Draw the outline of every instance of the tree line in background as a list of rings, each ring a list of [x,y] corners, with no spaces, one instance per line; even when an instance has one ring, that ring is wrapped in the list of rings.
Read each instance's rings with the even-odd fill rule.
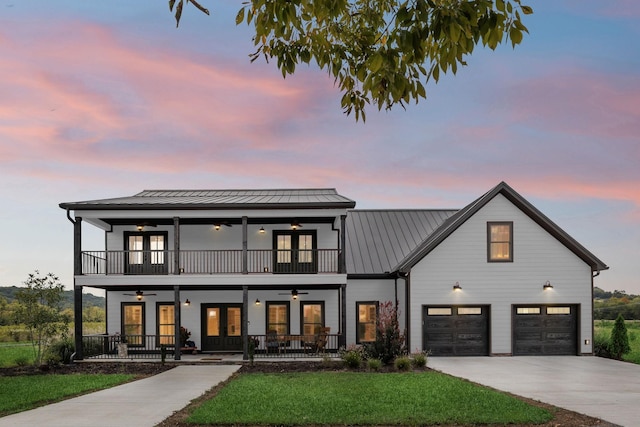
[[[627,294],[624,290],[615,290],[612,292],[606,291],[594,286],[594,319],[601,320],[615,320],[620,314],[626,320],[640,320],[640,295]]]

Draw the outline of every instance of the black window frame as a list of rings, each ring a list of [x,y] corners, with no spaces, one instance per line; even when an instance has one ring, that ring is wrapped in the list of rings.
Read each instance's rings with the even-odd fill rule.
[[[319,329],[326,326],[325,319],[325,301],[300,301],[300,335],[315,335],[319,334],[320,330]],[[320,305],[321,311],[321,321],[319,326],[318,331],[311,334],[306,334],[304,328],[305,324],[304,319],[304,307],[309,305]]]
[[[314,274],[318,272],[317,241],[317,230],[273,230],[273,273],[306,274]],[[303,235],[312,236],[312,259],[310,263],[299,262],[298,258],[299,250],[297,237]],[[290,262],[278,262],[278,253],[287,250],[278,250],[278,236],[291,235]]]
[[[165,301],[167,302],[156,302],[156,346],[159,347],[163,344],[170,346],[174,346],[175,336],[175,302]],[[170,334],[171,338],[169,343],[161,343],[160,324],[160,310],[161,306],[170,306],[174,308],[174,312],[173,323],[170,324],[174,327],[172,334]],[[162,324],[165,325],[170,325],[168,324]]]
[[[146,325],[146,305],[144,301],[138,301],[136,302],[121,302],[121,335],[127,343],[129,347],[145,347]],[[131,342],[131,341],[127,336],[125,329],[125,306],[142,306],[141,315],[141,324],[142,328],[141,341],[140,343]]]
[[[492,263],[508,263],[514,261],[514,236],[513,229],[514,231],[513,221],[492,221],[487,223],[487,262]],[[492,226],[505,226],[509,226],[509,257],[502,259],[493,259],[491,255],[492,244],[503,244],[507,242],[501,241],[492,242],[491,237]]]
[[[159,274],[168,275],[168,231],[124,231],[123,236],[124,252],[124,270],[125,274],[140,275]],[[132,236],[142,236],[143,240],[142,259],[142,264],[132,264],[129,262],[131,249],[129,247],[129,238]],[[164,249],[151,251],[150,246],[150,240],[152,236],[162,236],[164,240]],[[151,259],[154,252],[162,252],[163,259],[163,263],[152,263]]]
[[[356,304],[356,344],[364,343],[368,343],[375,342],[375,337],[373,341],[367,341],[361,340],[360,335],[360,326],[361,324],[359,316],[360,305],[375,305],[376,310],[375,311],[374,329],[377,337],[377,325],[379,317],[380,307],[379,301],[357,301]]]
[[[266,301],[265,306],[266,306],[265,313],[265,333],[267,334],[271,330],[270,326],[269,317],[269,308],[272,306],[278,306],[285,305],[286,307],[287,318],[286,325],[286,331],[283,335],[289,335],[291,330],[291,306],[290,301],[277,300],[279,301],[273,300],[275,301]]]

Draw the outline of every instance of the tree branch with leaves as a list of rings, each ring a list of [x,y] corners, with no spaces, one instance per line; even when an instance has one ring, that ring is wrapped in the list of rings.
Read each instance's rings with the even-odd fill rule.
[[[510,41],[512,47],[519,45],[528,31],[522,20],[522,16],[534,13],[531,7],[522,4],[520,0],[251,0],[244,2],[236,17],[236,24],[245,23],[254,27],[253,40],[257,50],[249,55],[252,62],[261,57],[268,62],[274,58],[284,78],[294,73],[298,65],[314,63],[333,77],[342,94],[341,107],[347,115],[354,114],[356,119],[366,120],[365,107],[370,104],[387,109],[399,105],[404,109],[409,102],[417,102],[427,96],[425,87],[429,81],[437,82],[443,74],[450,72],[455,74],[460,66],[466,65],[465,59],[479,44],[493,50],[501,43]],[[182,11],[182,0],[175,14],[178,24]],[[192,0],[186,0],[195,4],[199,9],[207,11]],[[175,0],[170,0],[171,9]]]

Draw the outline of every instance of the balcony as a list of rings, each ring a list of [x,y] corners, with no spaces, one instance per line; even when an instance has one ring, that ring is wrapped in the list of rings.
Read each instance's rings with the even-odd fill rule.
[[[167,250],[129,251],[81,251],[82,275],[158,275],[181,274],[316,274],[339,273],[339,249],[318,249],[316,250],[190,250],[171,251]]]

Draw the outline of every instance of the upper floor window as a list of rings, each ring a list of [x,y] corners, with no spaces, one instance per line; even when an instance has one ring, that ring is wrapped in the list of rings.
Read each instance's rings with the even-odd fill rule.
[[[125,274],[167,274],[167,232],[124,232],[125,243]]]
[[[274,272],[279,273],[317,273],[317,261],[316,254],[317,250],[316,243],[316,231],[274,231]]]
[[[489,222],[487,225],[487,230],[488,262],[513,262],[513,222]]]

